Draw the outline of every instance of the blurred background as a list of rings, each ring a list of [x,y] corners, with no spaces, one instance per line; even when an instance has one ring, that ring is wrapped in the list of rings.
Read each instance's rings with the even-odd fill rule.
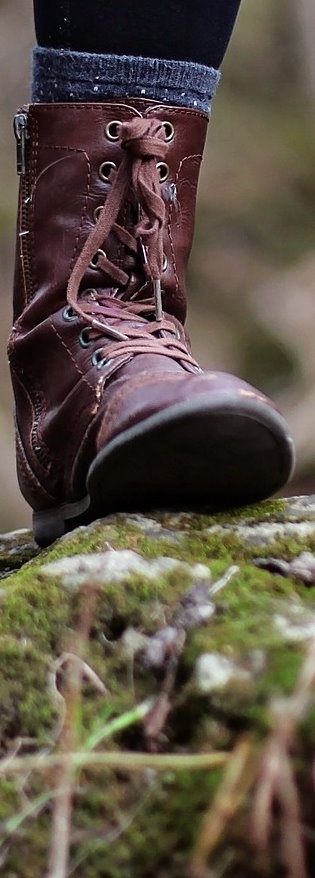
[[[298,460],[295,476],[286,493],[315,492],[315,38],[315,0],[243,0],[234,34],[223,67],[223,79],[214,105],[200,185],[195,242],[189,269],[190,311],[189,326],[195,354],[204,366],[238,373],[274,397],[288,419],[297,445]],[[29,99],[30,53],[34,40],[31,0],[0,0],[0,78],[2,83],[0,109],[0,278],[1,294],[0,333],[0,531],[30,524],[30,511],[20,497],[15,474],[14,439],[12,420],[12,401],[6,356],[6,343],[11,321],[11,299],[17,183],[12,118],[16,108]]]

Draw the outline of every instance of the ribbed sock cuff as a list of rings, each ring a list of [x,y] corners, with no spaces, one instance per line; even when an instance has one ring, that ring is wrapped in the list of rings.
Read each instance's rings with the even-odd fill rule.
[[[220,78],[220,72],[199,63],[127,56],[94,54],[77,52],[69,50],[37,47],[33,53],[33,71],[32,98],[33,102],[101,102],[109,98],[120,97],[142,97],[208,112]]]

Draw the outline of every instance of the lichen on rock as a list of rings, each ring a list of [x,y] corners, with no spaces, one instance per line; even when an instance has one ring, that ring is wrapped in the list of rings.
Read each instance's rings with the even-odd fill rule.
[[[216,516],[196,513],[157,513],[153,515],[116,515],[73,532],[38,555],[35,546],[18,571],[11,541],[3,568],[11,564],[15,571],[2,580],[0,592],[1,713],[0,718],[1,771],[0,776],[0,857],[7,876],[39,878],[47,872],[52,843],[54,810],[58,805],[58,754],[70,752],[66,729],[71,730],[71,752],[84,753],[84,763],[73,771],[71,825],[69,829],[68,873],[86,878],[197,877],[196,863],[200,862],[204,821],[219,811],[223,784],[229,804],[216,841],[205,850],[200,878],[205,878],[208,869],[231,878],[263,874],[280,875],[286,853],[286,798],[282,799],[282,767],[288,757],[303,822],[309,829],[302,843],[305,870],[311,868],[314,819],[310,805],[313,794],[311,765],[315,741],[312,689],[312,646],[314,638],[315,594],[293,574],[289,562],[303,553],[315,551],[315,501],[291,498]],[[251,810],[257,808],[261,771],[268,775],[268,755],[276,745],[281,753],[278,787],[273,790],[270,807],[280,811],[273,830],[251,846]],[[270,535],[264,542],[264,555],[287,562],[288,576],[257,567],[263,529]],[[22,533],[19,544],[31,547],[31,535]],[[172,767],[162,768],[158,760],[170,755]],[[293,738],[284,738],[285,716]],[[232,765],[239,787],[232,786]],[[218,767],[210,766],[217,753]],[[280,720],[274,704],[281,705]],[[106,764],[109,754],[116,764]],[[0,538],[2,553],[7,541]]]

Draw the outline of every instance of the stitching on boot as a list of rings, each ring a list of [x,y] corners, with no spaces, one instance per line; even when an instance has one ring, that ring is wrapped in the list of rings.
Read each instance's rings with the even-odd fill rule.
[[[89,112],[100,112],[104,107],[109,108],[114,108],[123,106],[133,110],[133,103],[146,107],[145,99],[130,96],[128,105],[125,100],[118,99],[114,102],[105,100],[98,103],[88,102],[84,103],[84,107],[88,106]],[[148,99],[148,104],[153,104],[152,108],[154,111],[162,109],[164,110],[171,109],[174,114],[182,116],[189,116],[194,118],[198,117],[204,121],[209,121],[208,113],[193,109],[191,110],[175,106],[171,104],[159,102],[155,104],[153,99]],[[40,106],[40,114],[55,113],[59,113],[59,104],[48,104],[35,104],[37,111]],[[70,103],[67,109],[67,112],[77,111],[82,112],[82,103]]]
[[[93,393],[94,396],[95,392],[95,388],[89,381],[86,376],[83,372],[79,367],[75,359],[67,345],[63,340],[62,337],[55,326],[53,322],[53,318],[54,317],[50,316],[49,321],[51,327],[57,336],[63,347],[64,347],[68,354],[77,372]]]
[[[85,195],[81,215],[80,223],[76,237],[74,248],[69,267],[68,279],[69,279],[74,263],[77,254],[80,237],[82,230],[85,217],[87,215],[88,201],[90,193],[91,179],[91,164],[88,156],[85,150],[67,146],[53,145],[49,146],[47,145],[43,148],[49,150],[57,150],[65,152],[71,152],[82,155],[86,158],[87,170],[86,193]]]
[[[18,429],[16,429],[16,436],[17,458],[18,468],[20,468],[21,475],[30,480],[34,490],[36,491],[40,490],[44,498],[50,501],[55,501],[55,498],[45,490],[38,479],[31,469],[28,462],[21,439]]]
[[[176,262],[175,251],[173,241],[171,224],[172,218],[172,214],[174,210],[174,206],[171,201],[169,211],[169,215],[168,228],[172,255],[172,259],[174,271],[176,286],[176,292],[178,292],[180,288],[179,278],[178,276]],[[177,170],[175,176],[175,186],[178,183],[181,170],[185,162],[194,159],[199,159],[200,163],[202,159],[202,154],[190,154],[192,155],[185,156],[180,162]]]
[[[25,271],[24,259],[23,246],[23,240],[22,236],[19,236],[19,265],[23,284],[24,300],[24,308],[28,305],[27,291],[27,281]],[[23,202],[22,187],[21,187],[19,196],[18,219],[18,229],[23,230]]]
[[[82,151],[86,159],[87,163],[87,188],[82,210],[80,226],[77,234],[74,249],[73,255],[70,263],[69,270],[68,279],[69,279],[78,249],[79,242],[81,233],[83,227],[84,219],[87,214],[88,198],[89,198],[91,181],[91,166],[90,161],[86,152]]]
[[[162,102],[153,103],[154,106],[148,107],[149,113],[152,109],[155,113],[155,111],[166,110],[171,109],[174,114],[182,116],[189,116],[194,118],[198,117],[204,121],[209,122],[209,115],[205,112],[192,108],[178,107],[168,103]],[[140,103],[146,106],[146,102],[144,98],[142,99],[138,97],[130,97],[130,102]],[[151,104],[155,99],[148,99],[148,103]]]
[[[42,407],[40,419],[46,415],[46,411],[45,398],[41,391],[36,391],[34,384],[32,387],[32,380],[28,374],[28,380],[31,385],[29,389],[22,383],[16,369],[11,365],[12,374],[14,374],[17,382],[19,383],[30,405],[32,421],[30,433],[30,447],[38,463],[45,469],[50,468],[51,464],[51,453],[41,435],[39,428],[39,422],[36,423],[37,418],[33,399],[31,394],[40,394]],[[38,441],[41,446],[39,455],[34,449],[34,441]]]
[[[83,155],[86,161],[86,169],[87,173],[86,186],[86,190],[81,215],[80,223],[75,240],[74,248],[69,267],[67,280],[69,279],[75,260],[78,251],[80,238],[85,217],[87,214],[88,201],[90,192],[91,178],[91,164],[87,153],[83,150],[72,147],[57,145],[56,144],[50,146],[46,145],[43,149],[51,150],[49,149],[65,152],[70,152]],[[78,373],[90,389],[95,393],[95,389],[78,366],[70,350],[61,337],[53,323],[52,315],[50,315],[49,320],[50,325],[66,350]]]
[[[183,165],[187,160],[194,159],[199,159],[201,162],[202,156],[199,152],[199,154],[193,154],[185,156],[180,162],[179,164],[175,182],[177,182],[179,177],[180,172]]]

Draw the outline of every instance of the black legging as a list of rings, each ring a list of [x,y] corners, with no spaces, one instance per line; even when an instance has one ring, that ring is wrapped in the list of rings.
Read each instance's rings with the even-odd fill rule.
[[[112,53],[180,60],[194,61],[218,68],[222,61],[230,38],[241,0],[156,0],[152,2],[148,0],[93,0],[89,3],[85,0],[34,0],[35,25],[38,44],[45,47],[63,48],[96,53]]]

